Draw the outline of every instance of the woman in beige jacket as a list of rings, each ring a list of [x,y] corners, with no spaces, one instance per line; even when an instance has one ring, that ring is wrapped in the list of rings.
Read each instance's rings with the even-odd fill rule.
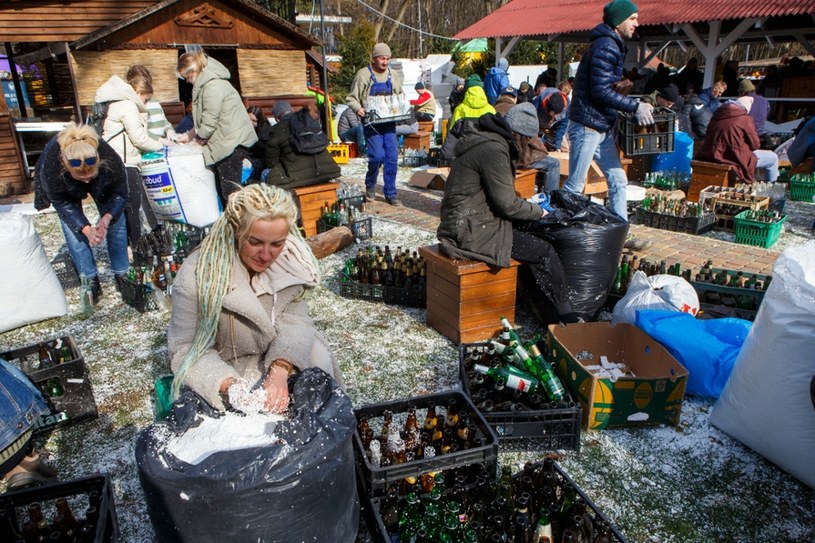
[[[224,214],[214,223],[211,233],[183,264],[173,285],[173,308],[168,333],[175,395],[184,384],[216,408],[237,407],[234,395],[256,394],[265,396],[264,410],[275,413],[284,412],[289,402],[287,379],[292,373],[311,367],[320,368],[343,385],[341,372],[327,343],[310,318],[304,293],[319,283],[319,265],[296,227],[297,208],[287,190],[264,184],[255,184],[234,192],[229,198]]]

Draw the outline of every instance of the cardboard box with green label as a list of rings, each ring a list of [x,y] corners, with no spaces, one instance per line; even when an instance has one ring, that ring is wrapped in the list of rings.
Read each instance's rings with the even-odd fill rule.
[[[579,399],[583,408],[583,428],[590,429],[667,424],[672,425],[678,424],[688,376],[688,371],[659,343],[634,325],[626,324],[613,325],[608,322],[591,322],[565,325],[550,325],[547,341],[547,359],[553,361],[558,375],[574,397]],[[624,365],[629,372],[619,377],[600,377],[586,367],[600,365],[601,355],[611,363]]]

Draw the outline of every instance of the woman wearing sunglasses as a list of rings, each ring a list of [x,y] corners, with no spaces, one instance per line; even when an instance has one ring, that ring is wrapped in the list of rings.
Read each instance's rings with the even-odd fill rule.
[[[35,176],[35,206],[39,211],[53,205],[58,214],[67,246],[79,274],[92,278],[94,303],[98,301],[101,291],[97,266],[92,249],[106,240],[111,270],[115,276],[126,274],[128,270],[127,236],[126,223],[123,212],[128,200],[128,193],[125,166],[115,151],[105,142],[101,140],[91,126],[71,124],[49,141],[36,165]],[[93,225],[83,210],[82,201],[89,195],[94,199],[99,215],[98,221]]]

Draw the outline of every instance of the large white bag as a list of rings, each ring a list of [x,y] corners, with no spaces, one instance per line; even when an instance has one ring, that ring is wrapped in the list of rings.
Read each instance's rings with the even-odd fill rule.
[[[158,218],[163,220],[180,222],[202,227],[212,224],[218,217],[221,211],[215,184],[214,173],[205,166],[202,147],[196,145],[170,145],[162,152],[144,154],[140,169],[142,177],[151,207]]]
[[[764,297],[756,318],[736,361],[732,374],[710,416],[712,424],[773,462],[809,486],[815,489],[815,410],[810,393],[810,384],[815,374],[815,240],[805,244],[789,248],[783,252],[773,267],[773,280]]]
[[[623,323],[636,324],[636,314],[638,310],[644,309],[655,310],[678,311],[685,312],[695,316],[700,308],[698,296],[695,290],[686,280],[681,277],[663,274],[647,277],[644,272],[637,270],[633,275],[624,297],[615,304],[612,316],[612,324]]]
[[[31,217],[17,212],[0,213],[0,261],[4,262],[3,279],[0,283],[0,333],[28,324],[65,315],[68,308],[66,299],[58,278],[47,257],[39,236],[34,227]]]

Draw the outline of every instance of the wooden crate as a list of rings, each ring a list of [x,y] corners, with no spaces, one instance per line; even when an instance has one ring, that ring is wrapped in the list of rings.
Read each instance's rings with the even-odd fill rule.
[[[608,190],[606,179],[596,162],[592,160],[587,176],[583,191],[583,194],[588,196],[597,195],[604,195]],[[556,158],[560,161],[561,173],[561,189],[563,183],[568,176],[569,168],[569,152],[554,151],[549,153],[549,156]]]
[[[431,133],[420,131],[413,134],[405,135],[404,138],[404,148],[407,148],[420,150],[424,150],[429,154],[430,146],[430,141]]]
[[[514,323],[517,271],[520,262],[512,260],[509,268],[494,267],[478,261],[451,259],[441,252],[439,244],[419,248],[420,255],[425,259],[427,267],[427,324],[457,343],[470,343],[490,338],[502,329],[500,318],[505,317]]]
[[[733,175],[732,166],[728,165],[695,160],[691,160],[691,166],[692,170],[690,186],[688,191],[687,200],[693,202],[698,202],[701,191],[710,186],[718,186],[729,187],[732,181],[731,176]]]
[[[418,123],[420,132],[426,132],[431,133],[435,132],[434,127],[434,122],[432,121],[419,121]]]
[[[301,218],[300,223],[304,230],[306,238],[318,234],[318,226],[321,216],[321,211],[325,203],[329,205],[333,203],[337,200],[337,183],[324,183],[322,184],[312,185],[293,189],[295,200],[300,209]]]
[[[514,184],[515,188],[515,192],[518,197],[526,199],[531,197],[535,194],[536,186],[536,176],[539,170],[533,169],[517,169],[515,176],[515,180]]]

